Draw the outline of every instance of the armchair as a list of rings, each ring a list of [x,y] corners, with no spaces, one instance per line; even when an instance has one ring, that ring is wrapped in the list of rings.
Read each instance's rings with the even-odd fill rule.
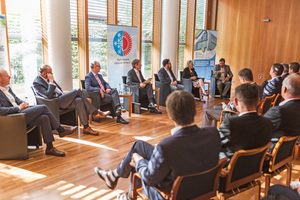
[[[154,74],[155,78],[155,86],[158,88],[160,88],[160,91],[159,104],[163,106],[166,106],[166,101],[167,97],[171,92],[170,88],[170,84],[166,83],[160,82],[159,78],[157,74]]]
[[[221,94],[219,92],[217,88],[217,81],[215,77],[213,75],[213,70],[211,70],[211,75],[210,90],[210,94],[213,98],[220,97],[221,97]],[[231,90],[231,85],[230,88],[227,93],[226,96],[228,98],[230,98]],[[229,80],[231,83],[232,79],[232,78],[230,78]]]
[[[184,78],[182,77],[183,71],[180,71],[180,81],[183,86],[184,86],[184,90],[188,92],[193,94],[195,96],[193,97],[200,98],[199,89],[200,88],[195,88],[194,89],[193,84],[191,79]],[[200,78],[203,80],[204,82],[204,78]]]

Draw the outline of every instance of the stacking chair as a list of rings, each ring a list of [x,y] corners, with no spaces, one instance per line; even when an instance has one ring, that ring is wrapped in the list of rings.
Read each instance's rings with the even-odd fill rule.
[[[221,171],[227,160],[227,158],[223,158],[225,159],[220,160],[218,165],[213,168],[203,172],[186,176],[178,176],[173,184],[172,188],[171,193],[166,192],[161,189],[154,187],[161,195],[165,199],[178,200],[193,199],[202,200],[206,200],[216,196],[216,194],[218,183],[219,175]],[[143,199],[146,200],[149,198],[144,194],[142,192],[143,188],[137,188],[138,182],[140,178],[139,173],[135,173],[133,177],[133,199],[136,200],[138,195]]]
[[[271,107],[278,106],[280,102],[284,100],[281,95],[282,94],[278,93],[275,98],[271,104]]]
[[[264,116],[267,111],[269,110],[276,95],[277,94],[273,94],[272,96],[264,98],[261,102],[257,112],[258,112],[259,115]]]
[[[160,88],[160,91],[159,104],[163,106],[166,106],[166,101],[167,97],[171,92],[170,88],[170,84],[166,83],[160,82],[159,78],[157,74],[154,74],[155,80],[155,86],[156,88]]]
[[[255,195],[257,200],[260,198],[261,184],[260,180],[254,180],[261,177],[261,175],[264,159],[267,152],[272,143],[270,141],[268,144],[262,147],[255,149],[247,150],[243,150],[237,151],[231,159],[229,164],[227,170],[223,169],[221,173],[221,176],[219,184],[219,195],[221,200],[226,199],[244,191],[252,188],[258,185],[258,189]]]
[[[280,138],[278,142],[276,144],[271,154],[269,152],[266,156],[270,158],[268,162],[268,168],[264,174],[263,174],[265,178],[265,195],[266,195],[270,185],[270,179],[283,171],[287,169],[286,182],[286,186],[288,186],[289,188],[291,178],[292,166],[291,162],[294,158],[294,151],[295,145],[298,140],[299,136],[293,137],[291,137],[285,136]]]
[[[229,115],[229,114],[233,115],[237,115],[240,113],[238,112],[237,112],[229,110],[222,110],[221,114],[220,121],[217,122],[217,128],[219,128],[222,122],[225,117],[225,115]]]

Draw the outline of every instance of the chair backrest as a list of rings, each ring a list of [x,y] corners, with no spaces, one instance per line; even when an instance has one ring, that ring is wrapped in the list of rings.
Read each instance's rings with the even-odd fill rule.
[[[126,84],[127,78],[127,76],[122,76],[123,84]]]
[[[180,71],[180,81],[182,84],[182,79],[183,71]]]
[[[34,87],[32,85],[31,88],[35,96],[37,96],[37,94]]]
[[[287,163],[291,162],[293,159],[293,157],[295,145],[298,140],[299,136],[292,137],[288,136],[282,136],[276,144],[272,152],[272,157],[270,161],[269,171],[271,172],[279,168]]]
[[[258,114],[262,115],[262,116],[268,111],[271,106],[272,102],[274,99],[276,94],[273,94],[273,95],[269,97],[265,97],[262,101],[258,110]]]
[[[186,176],[179,176],[175,181],[172,188],[171,195],[171,200],[191,199],[204,200],[210,199],[212,197],[216,196],[217,187],[218,185],[219,175],[223,167],[227,161],[227,158],[223,158],[225,159],[220,160],[218,165],[211,169],[204,172]]]
[[[85,80],[81,80],[81,83],[82,89],[85,89]]]
[[[278,106],[281,101],[282,101],[282,97],[280,93],[278,93],[274,99],[271,105],[271,107]]]
[[[261,177],[261,175],[264,159],[267,152],[272,143],[270,141],[268,144],[262,147],[254,149],[248,150],[242,150],[235,152],[234,156],[232,157],[230,162],[228,166],[228,173],[225,185],[225,190],[228,191],[248,183],[256,179],[257,178]]]
[[[157,74],[154,74],[155,80],[156,81],[158,81],[159,83],[160,80]]]

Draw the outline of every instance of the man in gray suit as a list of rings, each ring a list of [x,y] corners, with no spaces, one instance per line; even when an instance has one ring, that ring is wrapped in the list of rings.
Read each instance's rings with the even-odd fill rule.
[[[217,79],[217,87],[222,99],[227,99],[226,95],[229,90],[231,85],[230,78],[234,77],[233,76],[232,71],[231,73],[230,67],[229,65],[225,65],[225,59],[223,58],[221,58],[218,65],[215,65],[213,72],[213,76]]]

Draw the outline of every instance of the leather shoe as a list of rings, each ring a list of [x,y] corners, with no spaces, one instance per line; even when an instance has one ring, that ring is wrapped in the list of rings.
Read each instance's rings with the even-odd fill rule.
[[[151,102],[150,104],[149,102],[148,108],[151,109],[155,108],[155,105]]]
[[[117,114],[122,112],[126,112],[126,109],[121,107],[120,105],[118,108],[117,106],[116,113]]]
[[[87,127],[89,128],[83,129],[83,134],[87,134],[97,136],[99,135],[99,132],[92,130],[91,127]]]
[[[115,177],[113,173],[113,171],[109,170],[102,170],[101,168],[97,167],[94,168],[94,169],[98,176],[105,181],[107,187],[111,189],[111,190],[116,189],[114,188],[118,185],[117,184],[119,177]]]
[[[108,111],[103,111],[105,112],[98,110],[98,114],[94,115],[94,116],[95,119],[100,118],[104,118],[110,114],[112,112]]]
[[[126,193],[119,193],[117,196],[117,200],[133,200],[133,198],[129,197],[129,193],[128,192]]]
[[[73,134],[78,128],[79,127],[75,126],[73,127],[64,127],[65,131],[61,133],[59,133],[59,137],[63,137],[67,135]]]
[[[46,149],[45,154],[48,155],[52,155],[60,157],[64,157],[65,155],[65,153],[56,149],[54,146],[52,149]]]
[[[162,112],[157,110],[156,108],[152,108],[151,110],[150,108],[150,113],[161,114],[162,114]]]
[[[120,116],[118,116],[116,122],[118,123],[125,124],[129,124],[129,122],[125,120]]]

